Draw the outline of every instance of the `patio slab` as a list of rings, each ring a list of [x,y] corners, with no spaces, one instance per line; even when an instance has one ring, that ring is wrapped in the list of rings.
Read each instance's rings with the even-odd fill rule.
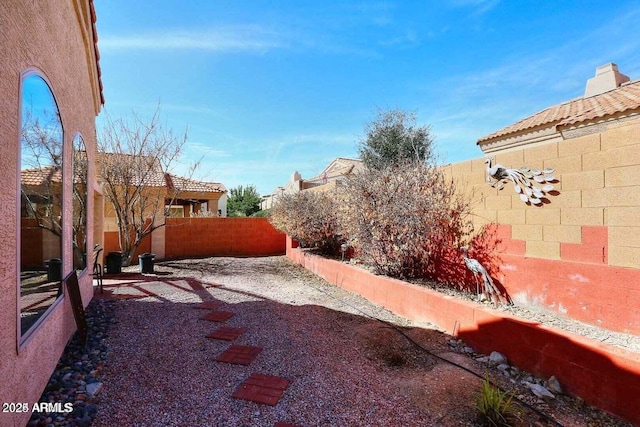
[[[233,394],[232,398],[247,400],[258,403],[274,406],[279,402],[290,382],[289,380],[285,378],[261,374],[257,373],[253,373],[247,380],[245,380]]]
[[[248,330],[245,328],[221,327],[206,336],[206,338],[224,340],[228,341],[232,341],[236,339],[245,332]]]
[[[223,311],[212,311],[199,319],[204,320],[216,322],[224,322],[233,317],[235,313],[231,312]]]
[[[226,350],[217,357],[216,361],[227,363],[245,365],[249,365],[258,355],[262,351],[261,347],[238,345],[232,345]]]
[[[215,301],[205,301],[193,307],[194,309],[198,309],[215,310],[223,304],[222,302],[213,300]]]

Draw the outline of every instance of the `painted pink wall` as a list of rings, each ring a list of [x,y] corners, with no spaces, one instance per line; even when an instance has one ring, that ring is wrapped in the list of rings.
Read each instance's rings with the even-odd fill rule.
[[[556,260],[528,257],[524,255],[525,242],[511,239],[511,225],[498,225],[496,235],[500,243],[496,251],[496,255],[499,271],[496,277],[514,300],[523,299],[534,301],[562,315],[611,330],[640,335],[640,286],[640,270],[636,269],[608,265],[606,255],[608,251],[608,226],[582,226],[582,243],[561,243],[561,260]]]
[[[96,89],[99,83],[92,77],[96,64],[87,62],[93,56],[89,0],[53,0],[38,2],[26,2],[19,0],[3,0],[0,4],[0,20],[2,27],[0,34],[0,134],[0,183],[0,222],[0,326],[0,402],[27,402],[30,406],[38,400],[65,346],[76,329],[69,301],[66,296],[54,306],[38,327],[20,344],[18,315],[19,241],[19,161],[20,97],[21,77],[26,70],[37,70],[49,83],[57,102],[64,131],[64,156],[69,159],[72,154],[72,141],[77,132],[82,135],[92,162],[95,148]],[[65,182],[63,260],[63,275],[72,270],[71,242],[71,182]],[[24,426],[30,417],[30,413],[12,414],[0,412],[0,426]],[[81,291],[86,305],[92,297],[92,277],[85,271],[80,277]],[[89,195],[89,218],[93,217],[93,197]],[[64,176],[70,176],[71,165],[64,163]],[[92,166],[90,167],[90,182],[94,182]],[[93,235],[91,221],[87,235]]]

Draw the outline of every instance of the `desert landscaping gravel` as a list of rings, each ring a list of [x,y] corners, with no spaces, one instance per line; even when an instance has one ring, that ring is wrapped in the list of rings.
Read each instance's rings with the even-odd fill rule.
[[[481,385],[480,379],[421,350],[397,332],[398,328],[432,353],[460,364],[482,375],[487,373],[498,382],[566,426],[628,425],[569,396],[559,396],[551,401],[538,400],[519,381],[476,359],[480,356],[460,342],[425,325],[417,325],[361,298],[325,282],[283,257],[260,258],[214,258],[156,263],[156,275],[105,281],[105,287],[116,295],[137,294],[140,298],[116,300],[114,309],[115,323],[111,324],[105,341],[108,349],[101,379],[102,387],[91,402],[98,408],[93,426],[273,426],[279,422],[302,426],[462,426],[477,425],[474,398]],[[254,372],[286,378],[291,381],[281,400],[273,407],[230,397],[240,384]],[[233,344],[261,347],[263,351],[247,366],[216,362],[216,358],[231,342],[204,338],[221,325],[247,329]],[[213,300],[222,301],[219,310],[234,312],[234,316],[222,324],[200,320],[207,311],[193,309],[199,302]],[[522,425],[554,425],[543,417],[527,409],[523,414]],[[383,319],[386,324],[367,316]]]

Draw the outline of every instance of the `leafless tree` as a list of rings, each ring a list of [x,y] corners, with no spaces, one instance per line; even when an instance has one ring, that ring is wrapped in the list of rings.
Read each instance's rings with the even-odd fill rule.
[[[57,236],[62,236],[61,216],[62,212],[62,128],[58,114],[49,114],[45,111],[37,114],[30,110],[24,111],[21,133],[22,153],[21,182],[22,216],[36,219],[38,227],[45,229]]]
[[[109,204],[106,216],[115,216],[119,234],[120,247],[123,253],[123,264],[129,265],[136,250],[144,238],[160,227],[164,226],[170,208],[181,190],[173,186],[167,186],[166,176],[176,164],[187,141],[187,130],[179,134],[174,133],[172,129],[165,128],[160,122],[160,108],[158,107],[149,121],[142,120],[139,115],[133,113],[131,117],[114,119],[107,116],[105,124],[98,135],[98,163],[99,176],[105,196]],[[196,169],[197,163],[191,167],[190,175]]]

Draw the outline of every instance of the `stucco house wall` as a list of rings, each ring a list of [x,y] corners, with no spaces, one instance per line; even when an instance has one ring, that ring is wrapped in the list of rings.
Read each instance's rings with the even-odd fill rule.
[[[36,71],[48,81],[57,103],[64,132],[64,159],[72,158],[72,139],[80,133],[86,145],[90,163],[94,161],[95,145],[95,117],[103,104],[96,52],[91,0],[54,0],[31,2],[16,0],[5,0],[0,3],[0,95],[0,163],[0,200],[0,217],[2,232],[0,236],[0,323],[2,327],[0,337],[0,402],[26,402],[32,405],[38,400],[65,346],[76,329],[67,292],[25,341],[20,339],[18,315],[19,287],[20,156],[21,82],[23,74],[28,71]],[[63,276],[72,271],[71,227],[72,207],[72,184],[69,178],[64,178]],[[79,281],[84,304],[88,304],[93,295],[91,271],[80,272]],[[31,413],[0,413],[0,425],[25,425]],[[93,218],[93,185],[89,187],[89,218]],[[91,246],[93,220],[89,220],[87,232]],[[70,177],[71,165],[63,164],[64,177]],[[95,183],[95,171],[89,166],[89,183]]]

